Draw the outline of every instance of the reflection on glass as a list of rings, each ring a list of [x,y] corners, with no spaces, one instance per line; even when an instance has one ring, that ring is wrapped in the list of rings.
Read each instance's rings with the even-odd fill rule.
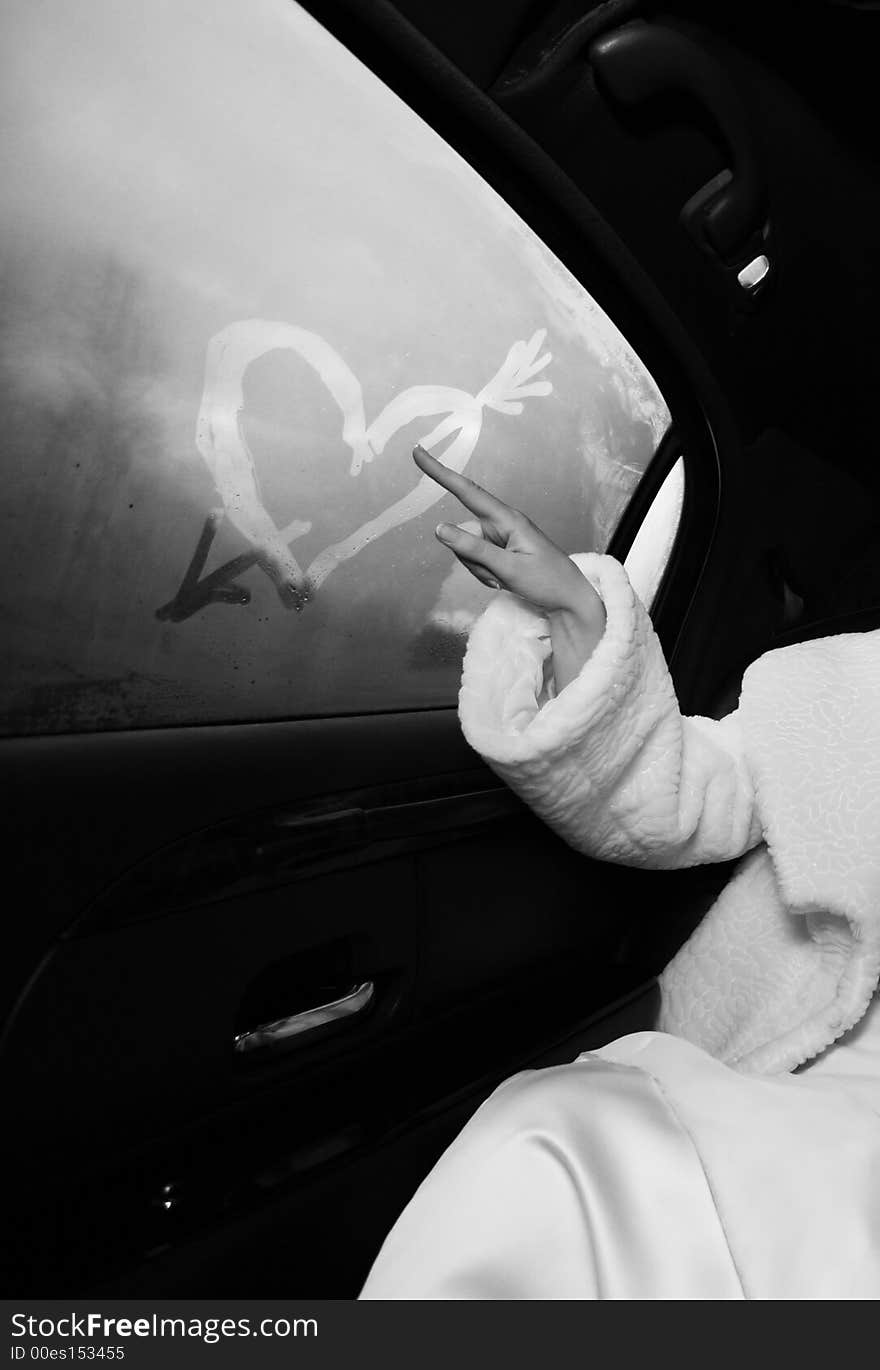
[[[646,607],[651,608],[673,548],[680,523],[684,499],[685,481],[684,459],[679,458],[666,476],[637,532],[624,563],[632,585]]]
[[[3,12],[2,157],[0,381],[5,419],[1,605],[6,643],[2,711],[5,732],[65,731],[451,705],[456,693],[465,632],[489,596],[433,539],[434,524],[460,515],[453,498],[419,478],[408,454],[417,440],[527,512],[566,548],[602,550],[669,420],[663,399],[623,338],[577,282],[480,178],[352,56],[289,0],[182,0],[160,7],[81,0],[52,7],[8,0]]]

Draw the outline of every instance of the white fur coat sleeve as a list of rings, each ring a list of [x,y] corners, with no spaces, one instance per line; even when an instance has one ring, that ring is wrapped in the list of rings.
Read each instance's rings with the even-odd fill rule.
[[[629,864],[665,868],[736,858],[761,840],[761,828],[736,714],[720,721],[681,715],[663,654],[647,613],[619,562],[599,554],[582,554],[572,558],[603,599],[607,617],[605,634],[576,679],[556,695],[552,679],[549,628],[545,618],[513,595],[500,593],[472,630],[465,659],[459,709],[465,737],[495,771],[573,847],[598,858]]]

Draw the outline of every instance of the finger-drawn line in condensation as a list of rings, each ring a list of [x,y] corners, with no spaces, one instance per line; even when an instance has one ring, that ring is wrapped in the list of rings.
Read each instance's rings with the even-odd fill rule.
[[[291,543],[311,530],[311,521],[296,519],[280,530],[262,503],[253,455],[244,437],[242,422],[244,378],[249,365],[271,350],[293,350],[317,372],[338,406],[342,420],[341,438],[351,452],[350,476],[357,477],[365,464],[380,456],[397,431],[414,420],[446,415],[420,442],[428,450],[457,433],[442,457],[447,466],[460,473],[472,456],[479,437],[485,407],[507,415],[521,414],[525,398],[550,395],[552,382],[537,378],[553,358],[549,352],[541,353],[547,329],[512,345],[499,369],[477,395],[442,385],[410,386],[390,401],[372,423],[367,426],[361,384],[344,359],[319,335],[289,323],[252,319],[234,323],[212,337],[208,345],[203,392],[196,428],[196,446],[214,480],[222,508],[209,514],[195,553],[176,597],[156,612],[159,617],[180,621],[210,602],[246,603],[250,595],[229,580],[257,563],[271,579],[286,607],[300,608],[334,570],[391,529],[423,514],[446,492],[426,475],[404,496],[340,541],[325,548],[303,569],[291,550]],[[253,550],[198,580],[223,514],[247,540]]]

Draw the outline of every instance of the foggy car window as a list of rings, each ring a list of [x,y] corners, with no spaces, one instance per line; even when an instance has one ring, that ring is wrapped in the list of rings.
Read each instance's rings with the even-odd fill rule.
[[[456,500],[415,471],[409,452],[417,441],[527,513],[568,551],[603,549],[670,420],[662,395],[621,334],[566,269],[474,171],[355,58],[290,0],[180,0],[164,6],[119,5],[117,0],[71,0],[59,7],[9,0],[3,11],[2,156],[0,382],[5,419],[3,572],[0,587],[4,632],[2,730],[13,735],[450,706],[456,699],[466,632],[490,596],[433,538],[439,520],[467,521]]]

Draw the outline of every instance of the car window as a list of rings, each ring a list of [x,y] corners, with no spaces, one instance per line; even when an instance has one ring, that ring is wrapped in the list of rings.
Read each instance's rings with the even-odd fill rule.
[[[177,0],[174,5],[121,6],[114,0],[75,0],[53,7],[12,0],[4,7],[6,70],[3,81],[0,387],[5,418],[3,574],[0,583],[6,661],[0,706],[5,733],[77,731],[448,706],[455,702],[466,632],[490,596],[433,538],[436,522],[467,519],[452,497],[416,473],[409,454],[416,440],[529,514],[568,551],[603,549],[670,421],[661,393],[622,335],[571,274],[470,166],[301,8],[284,0]]]
[[[684,502],[686,475],[684,458],[679,457],[663,481],[638,529],[624,562],[631,583],[645,605],[650,609],[656,596],[679,530]]]

